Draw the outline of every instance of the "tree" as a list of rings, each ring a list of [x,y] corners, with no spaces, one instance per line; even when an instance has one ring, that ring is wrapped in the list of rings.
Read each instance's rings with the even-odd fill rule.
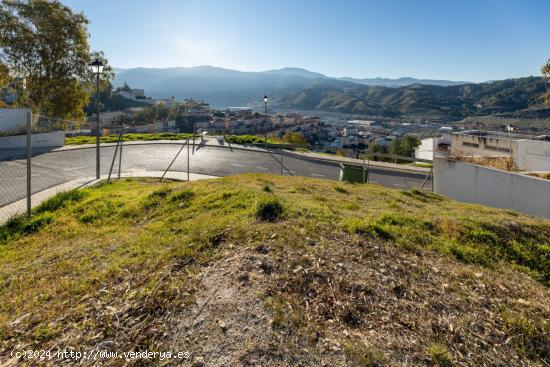
[[[308,144],[307,140],[304,137],[302,133],[298,132],[286,132],[284,136],[283,137],[283,141],[290,144],[299,145],[304,145],[304,146]]]
[[[403,138],[397,138],[393,140],[390,144],[389,149],[389,153],[394,155],[407,156],[409,157],[413,155],[415,148],[420,145],[420,141],[416,136],[408,135]]]
[[[103,53],[90,53],[87,29],[88,21],[82,13],[75,13],[57,0],[3,0],[0,4],[0,63],[6,65],[12,76],[26,78],[26,91],[19,96],[18,104],[32,108],[34,112],[57,117],[72,118],[83,117],[83,108],[88,102],[90,94],[94,91],[94,77],[88,69],[89,62],[96,56],[104,59]],[[107,67],[102,77],[102,83],[113,77],[112,69]]]
[[[0,87],[1,87],[5,85],[10,81],[9,70],[7,66],[2,63],[0,63]]]

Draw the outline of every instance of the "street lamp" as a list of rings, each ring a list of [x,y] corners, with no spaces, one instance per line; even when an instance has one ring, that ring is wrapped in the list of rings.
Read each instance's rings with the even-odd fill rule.
[[[514,126],[511,124],[510,123],[507,127],[508,133],[509,142],[509,146],[510,156],[512,159],[513,160],[512,148],[511,137],[511,132],[514,131]]]
[[[266,95],[264,95],[264,145],[267,149],[267,114],[268,96]]]
[[[102,61],[97,58],[89,65],[91,71],[96,77],[96,109],[97,114],[96,129],[97,127],[96,136],[96,178],[99,179],[100,177],[100,118],[99,114],[100,110],[99,98],[100,100],[99,88],[99,84],[100,76],[102,73],[105,66]]]

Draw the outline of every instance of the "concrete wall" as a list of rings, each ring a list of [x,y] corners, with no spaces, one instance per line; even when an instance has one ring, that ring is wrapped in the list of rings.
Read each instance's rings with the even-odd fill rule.
[[[452,161],[439,157],[434,157],[434,191],[438,193],[460,201],[476,203],[499,208],[509,208],[528,214],[550,218],[550,181],[538,178],[475,165],[459,161]]]
[[[26,131],[27,117],[27,113],[32,111],[29,109],[18,109],[0,108],[0,133],[13,133]]]
[[[65,131],[55,131],[57,132],[52,132],[40,134],[32,134],[31,140],[31,144],[33,148],[45,147],[59,147],[64,146],[65,135]],[[0,137],[0,149],[25,148],[27,147],[27,135],[16,135],[14,136]]]
[[[550,141],[534,140],[519,140],[517,143],[517,158],[516,165],[521,169],[531,171],[546,171],[550,172]]]

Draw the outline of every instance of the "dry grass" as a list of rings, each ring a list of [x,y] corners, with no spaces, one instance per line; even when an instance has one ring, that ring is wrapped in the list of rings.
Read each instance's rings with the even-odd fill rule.
[[[492,168],[508,171],[517,171],[517,168],[512,158],[510,157],[462,157],[461,160],[470,163]]]
[[[376,185],[356,185],[294,177],[244,175],[191,183],[161,182],[150,180],[127,180],[58,196],[37,209],[33,220],[19,219],[0,229],[0,360],[13,348],[109,348],[119,350],[189,350],[205,357],[206,365],[320,365],[343,366],[394,365],[535,365],[549,362],[550,221],[511,212],[455,202],[427,192],[389,190]],[[203,312],[201,323],[184,328],[173,328]],[[220,320],[224,320],[224,331],[220,332]]]
[[[550,173],[531,173],[528,175],[532,176],[548,180],[550,180]]]

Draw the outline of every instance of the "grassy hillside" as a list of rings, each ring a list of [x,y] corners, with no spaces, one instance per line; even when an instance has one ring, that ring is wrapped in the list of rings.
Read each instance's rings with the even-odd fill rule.
[[[467,365],[545,365],[550,363],[550,222],[512,212],[459,203],[427,192],[389,190],[376,185],[355,185],[303,178],[262,175],[246,175],[188,183],[148,180],[127,180],[58,195],[35,209],[32,219],[17,218],[0,228],[0,362],[6,361],[12,348],[55,349],[71,346],[79,350],[129,351],[134,350],[189,352],[197,366],[268,365],[276,366]],[[148,365],[172,362],[133,360],[129,364]],[[122,360],[103,361],[110,365],[121,365]]]

